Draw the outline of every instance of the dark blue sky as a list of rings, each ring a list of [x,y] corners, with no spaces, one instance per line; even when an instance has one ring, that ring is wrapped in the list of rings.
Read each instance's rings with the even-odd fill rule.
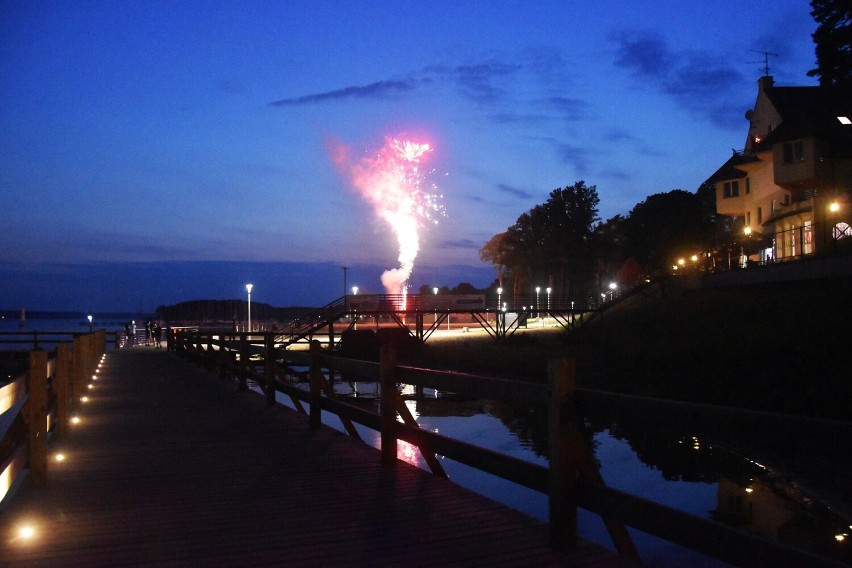
[[[487,284],[494,274],[478,259],[478,248],[555,189],[582,180],[598,189],[602,219],[625,213],[649,195],[679,188],[694,191],[746,138],[745,110],[753,105],[765,50],[777,85],[809,85],[806,72],[814,66],[813,23],[806,0],[780,0],[773,3],[652,1],[568,2],[207,2],[50,2],[7,0],[0,4],[0,295],[0,308],[111,310],[146,308],[193,298],[241,298],[245,281],[256,281],[253,298],[277,305],[324,304],[342,294],[342,265],[364,268],[350,272],[350,284],[381,292],[377,274],[396,265],[396,241],[389,230],[330,160],[328,140],[336,139],[356,155],[373,153],[387,136],[408,136],[433,145],[429,163],[448,215],[424,231],[411,285]]]

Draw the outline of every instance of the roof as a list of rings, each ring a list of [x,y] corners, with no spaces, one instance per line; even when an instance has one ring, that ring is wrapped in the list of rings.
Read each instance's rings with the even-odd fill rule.
[[[765,93],[782,119],[781,124],[761,142],[762,146],[809,136],[813,136],[832,142],[836,153],[844,155],[852,154],[852,126],[841,124],[837,117],[842,116],[852,117],[852,88],[824,86],[804,87],[773,87],[765,88]]]
[[[757,157],[741,152],[734,151],[733,155],[714,173],[703,183],[716,183],[720,181],[740,179],[747,177],[748,173],[735,167],[746,163],[760,161]]]

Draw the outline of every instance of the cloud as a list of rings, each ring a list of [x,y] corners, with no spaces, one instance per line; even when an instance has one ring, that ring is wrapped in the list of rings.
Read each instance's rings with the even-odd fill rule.
[[[664,39],[655,35],[644,35],[623,33],[617,37],[618,47],[616,51],[617,56],[615,62],[617,66],[632,70],[636,76],[645,78],[654,77],[665,77],[672,63],[673,58]]]
[[[481,245],[476,243],[470,239],[458,239],[454,240],[443,240],[438,244],[439,248],[446,249],[464,249],[468,250],[471,249],[478,250]]]
[[[497,189],[502,192],[523,199],[531,199],[535,196],[533,194],[526,190],[505,184],[500,183],[496,185]]]
[[[564,163],[572,166],[575,170],[575,175],[584,176],[589,172],[589,151],[587,147],[564,143],[559,143],[556,147],[559,158]]]
[[[332,101],[339,101],[353,99],[379,98],[413,92],[419,87],[435,84],[448,85],[456,90],[462,96],[479,104],[491,104],[504,99],[512,86],[510,79],[522,72],[537,74],[545,64],[539,58],[526,64],[501,61],[495,58],[475,63],[454,66],[442,65],[431,65],[413,73],[406,79],[386,79],[363,85],[349,86],[329,91],[282,99],[268,103],[278,107],[307,105]],[[552,59],[546,64],[551,67],[556,64]]]
[[[692,51],[674,54],[664,38],[655,33],[634,33],[621,33],[614,38],[617,44],[615,65],[631,72],[633,76],[671,98],[680,106],[720,127],[735,129],[742,127],[741,109],[747,107],[749,100],[742,98],[742,86],[748,82],[740,71],[728,63],[729,58],[723,53],[700,51]]]
[[[453,77],[457,85],[465,96],[478,102],[491,102],[501,98],[505,94],[505,90],[498,84],[500,80],[515,74],[522,69],[521,65],[504,63],[495,61],[490,61],[473,65],[464,65],[456,67],[453,71]]]
[[[412,91],[417,87],[417,82],[413,80],[383,80],[360,86],[351,86],[331,91],[283,99],[269,103],[270,106],[296,106],[357,98],[385,98],[389,95]]]

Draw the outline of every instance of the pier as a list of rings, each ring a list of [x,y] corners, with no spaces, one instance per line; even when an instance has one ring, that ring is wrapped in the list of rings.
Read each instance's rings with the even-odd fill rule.
[[[55,566],[125,564],[215,565],[370,566],[410,565],[423,566],[637,566],[637,562],[582,540],[566,551],[549,547],[547,525],[404,462],[387,468],[376,449],[326,427],[309,429],[307,417],[281,405],[268,405],[266,398],[251,390],[243,390],[164,349],[148,348],[108,350],[92,388],[86,390],[88,401],[75,409],[78,420],[65,435],[49,442],[45,475],[35,484],[33,476],[5,502],[0,517],[3,552],[0,564],[19,566]]]

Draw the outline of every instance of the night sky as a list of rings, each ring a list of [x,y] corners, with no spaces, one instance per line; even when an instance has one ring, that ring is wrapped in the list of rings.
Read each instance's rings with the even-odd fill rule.
[[[770,3],[721,1],[495,2],[318,2],[300,1],[54,2],[3,0],[0,13],[0,309],[143,310],[184,300],[242,298],[246,281],[255,283],[252,300],[277,305],[324,305],[343,294],[343,266],[348,266],[348,283],[366,292],[382,292],[378,274],[397,265],[395,237],[331,159],[330,147],[345,147],[352,156],[372,156],[389,136],[430,143],[429,176],[442,195],[447,217],[424,229],[411,285],[488,285],[496,273],[479,259],[478,248],[557,188],[582,180],[598,189],[601,219],[623,214],[650,195],[677,189],[693,191],[744,142],[747,129],[744,113],[754,102],[765,53],[777,85],[815,85],[805,73],[815,66],[811,10],[806,0],[780,0]]]

